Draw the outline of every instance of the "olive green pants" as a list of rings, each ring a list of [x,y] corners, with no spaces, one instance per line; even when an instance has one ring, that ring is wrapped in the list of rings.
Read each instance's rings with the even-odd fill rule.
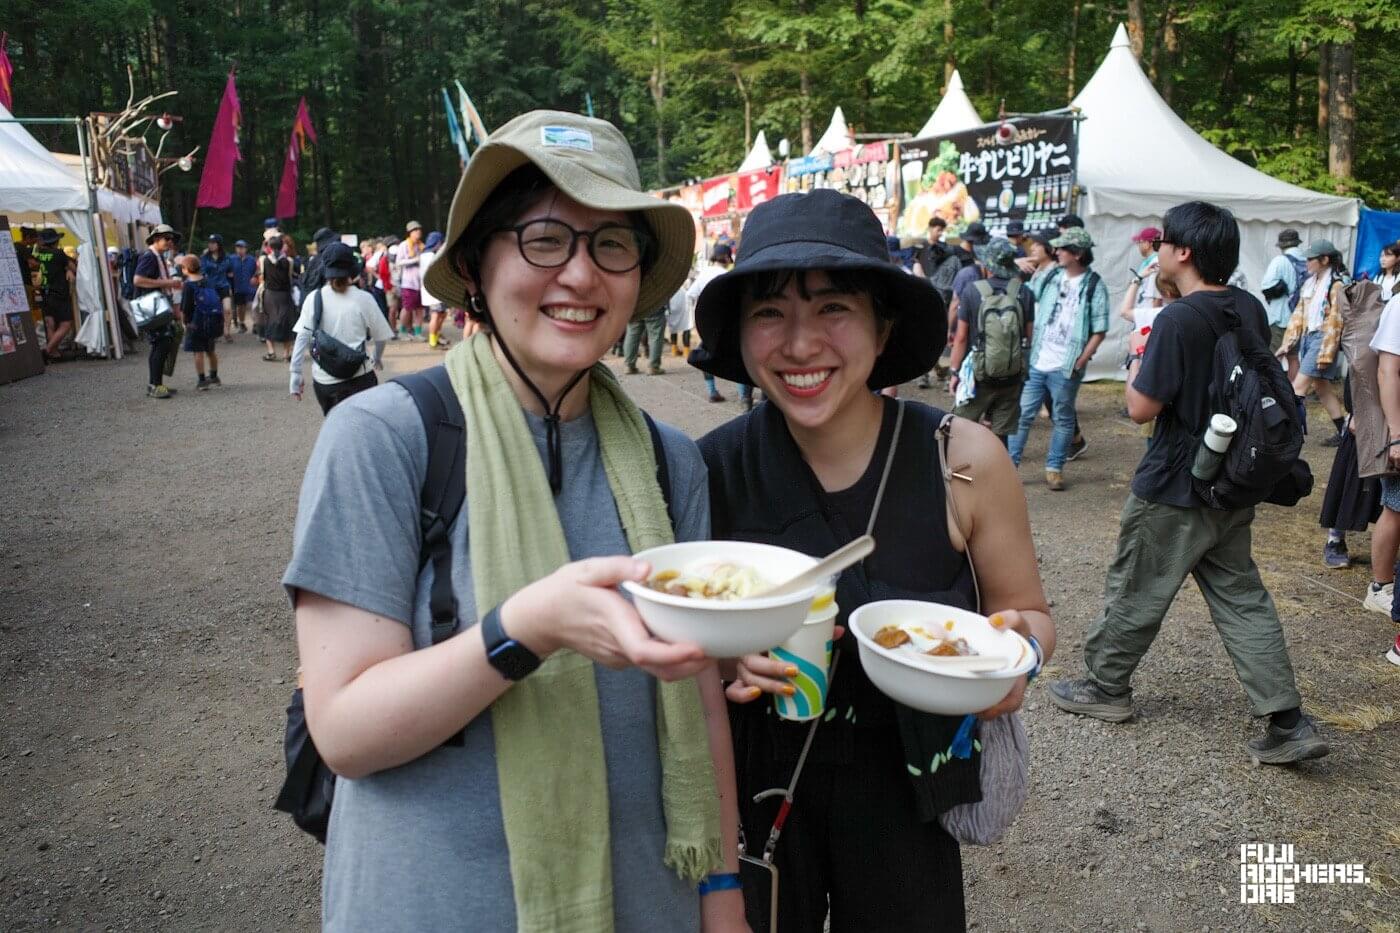
[[[1089,630],[1084,653],[1090,678],[1108,690],[1121,693],[1157,635],[1166,614],[1188,574],[1194,576],[1256,716],[1299,707],[1301,702],[1276,608],[1261,579],[1251,553],[1252,508],[1231,511],[1181,507],[1145,502],[1130,493],[1123,507],[1116,556],[1107,574],[1104,609]]]

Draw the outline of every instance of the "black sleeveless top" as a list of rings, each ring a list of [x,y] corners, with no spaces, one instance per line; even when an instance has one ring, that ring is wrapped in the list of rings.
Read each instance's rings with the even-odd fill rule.
[[[863,475],[849,489],[825,492],[798,449],[778,408],[768,403],[706,435],[699,443],[709,470],[713,537],[776,544],[819,557],[865,533],[893,438],[898,402],[886,398],[877,446]],[[954,548],[948,533],[945,490],[936,433],[944,412],[906,400],[901,435],[873,532],[878,548],[870,558],[839,576],[836,596],[843,625],[851,611],[869,602],[888,599],[916,599],[975,609],[975,590],[967,557]],[[915,787],[921,818],[928,821],[953,805],[981,800],[976,753],[969,759],[948,758],[948,751],[963,717],[933,716],[898,705],[873,686],[860,664],[856,639],[848,632],[838,644],[842,657],[827,703],[838,714],[822,722],[811,755],[813,762],[850,763],[855,729],[897,731]],[[738,759],[759,755],[795,765],[809,724],[786,722],[773,715],[771,701],[730,705]]]

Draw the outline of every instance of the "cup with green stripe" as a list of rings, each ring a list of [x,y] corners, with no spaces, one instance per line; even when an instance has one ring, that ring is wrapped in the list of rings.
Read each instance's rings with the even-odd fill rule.
[[[785,643],[769,652],[769,657],[797,668],[797,675],[788,679],[795,689],[793,696],[774,695],[775,708],[779,717],[791,721],[809,721],[821,715],[824,710],[829,688],[829,675],[834,632],[838,609],[834,602],[829,602],[820,609],[812,611],[801,629]]]

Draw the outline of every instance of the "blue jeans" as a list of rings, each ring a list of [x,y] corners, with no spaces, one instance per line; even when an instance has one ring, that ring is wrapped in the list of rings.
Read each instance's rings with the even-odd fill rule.
[[[1023,387],[1021,398],[1021,414],[1017,433],[1010,439],[1009,450],[1013,462],[1019,466],[1030,430],[1046,397],[1051,401],[1054,427],[1044,469],[1050,472],[1061,472],[1066,461],[1075,431],[1076,417],[1075,404],[1082,377],[1082,372],[1068,378],[1060,372],[1046,373],[1032,368]]]
[[[718,390],[715,378],[709,374],[705,374],[703,378],[709,392],[713,394],[717,394]],[[740,383],[738,383],[741,399],[751,398],[753,394],[753,386]]]

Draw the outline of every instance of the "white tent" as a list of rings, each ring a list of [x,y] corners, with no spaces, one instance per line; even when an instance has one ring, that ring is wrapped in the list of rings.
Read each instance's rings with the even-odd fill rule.
[[[955,69],[948,84],[947,91],[923,127],[913,137],[919,139],[954,133],[984,124],[967,95],[959,72]]]
[[[764,131],[760,130],[755,138],[753,145],[737,170],[739,173],[769,167],[773,162],[772,156],[767,143]]]
[[[124,225],[134,223],[152,227],[163,222],[159,202],[137,194],[127,195],[102,186],[96,189],[98,212],[110,215],[115,222]],[[50,153],[80,181],[83,177],[82,157],[76,153]]]
[[[831,120],[827,129],[814,145],[812,152],[832,154],[853,148],[855,143],[847,124],[841,107],[837,106],[834,111]]]
[[[1118,318],[1116,309],[1139,257],[1130,238],[1145,226],[1160,226],[1163,213],[1173,205],[1195,198],[1230,208],[1238,220],[1241,233],[1240,265],[1255,292],[1269,261],[1278,252],[1274,246],[1280,228],[1296,227],[1305,242],[1321,236],[1330,239],[1348,256],[1358,218],[1358,202],[1293,186],[1256,170],[1212,146],[1180,119],[1157,93],[1132,53],[1125,28],[1119,25],[1107,57],[1073,102],[1085,118],[1079,128],[1078,184],[1086,191],[1078,210],[1094,240],[1095,268],[1110,287],[1112,330],[1089,368],[1088,378],[1123,378],[1120,364],[1126,352],[1128,325]]]
[[[79,240],[77,290],[79,307],[86,314],[98,314],[105,320],[102,282],[104,271],[98,259],[89,191],[82,179],[76,177],[38,142],[19,122],[0,122],[0,213],[38,212],[51,213]],[[88,345],[90,350],[101,352],[107,349],[107,331],[96,327],[98,346]],[[10,112],[0,104],[0,121],[13,120]]]

